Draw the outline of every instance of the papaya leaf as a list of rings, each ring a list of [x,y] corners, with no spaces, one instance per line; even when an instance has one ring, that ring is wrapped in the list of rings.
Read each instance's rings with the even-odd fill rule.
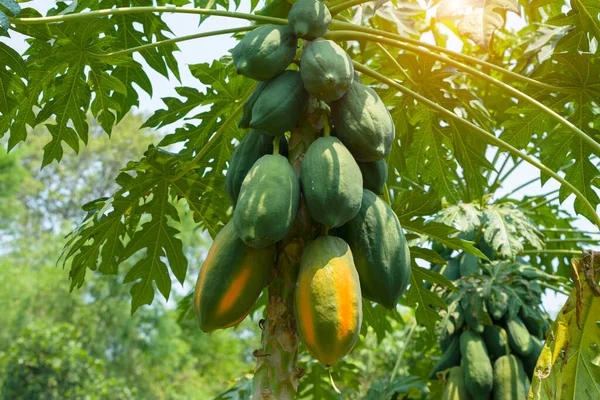
[[[557,51],[568,51],[574,53],[578,51],[589,52],[591,45],[591,39],[595,39],[597,42],[600,41],[600,7],[596,0],[574,0],[570,3],[571,9],[565,14],[562,13],[550,19],[548,23],[557,26],[569,26],[574,28],[566,35],[561,39],[557,45]]]
[[[418,323],[426,328],[429,334],[434,334],[436,323],[441,319],[439,309],[447,309],[446,302],[436,293],[424,287],[424,281],[438,281],[448,284],[447,279],[440,278],[437,274],[418,266],[413,262],[411,273],[410,287],[406,294],[407,303],[412,307],[416,307],[415,312],[415,317]],[[450,282],[450,288],[454,286]]]

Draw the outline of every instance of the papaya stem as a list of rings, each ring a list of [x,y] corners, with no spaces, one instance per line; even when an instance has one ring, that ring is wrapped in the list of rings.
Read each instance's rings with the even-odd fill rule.
[[[587,143],[596,155],[600,155],[600,144],[582,130],[553,110],[519,90],[476,69],[448,57],[440,55],[413,45],[402,43],[397,40],[393,40],[383,37],[376,37],[371,34],[360,32],[338,31],[330,35],[338,40],[342,40],[346,39],[355,40],[368,40],[386,44],[433,58],[445,64],[451,65],[472,75],[482,79],[495,85],[518,98],[532,105],[566,127],[582,140]]]
[[[506,69],[489,62],[480,59],[447,49],[443,47],[431,44],[414,39],[378,29],[357,25],[352,23],[334,20],[330,25],[330,29],[326,35],[326,38],[336,35],[338,31],[347,30],[354,32],[361,32],[396,40],[397,41],[411,44],[449,55],[472,63],[481,65],[520,81],[534,86],[548,90],[564,93],[577,93],[578,89],[553,86],[519,74]]]
[[[331,127],[329,121],[328,115],[325,113],[323,113],[322,117],[322,121],[324,129],[324,135],[325,137],[329,137],[331,133]]]
[[[89,18],[103,17],[113,15],[118,15],[148,13],[172,13],[217,16],[227,17],[281,25],[287,25],[287,19],[244,13],[211,9],[162,6],[143,6],[141,7],[124,7],[98,10],[69,14],[43,17],[21,18],[9,18],[9,22],[16,25],[28,25],[57,23],[69,21],[91,19]]]
[[[144,45],[121,50],[103,54],[99,53],[86,53],[90,56],[99,59],[116,57],[130,54],[135,52],[139,52],[172,44],[185,41],[202,38],[226,34],[245,32],[253,30],[261,25],[252,26],[242,27],[198,33],[156,42]]]
[[[409,82],[416,86],[416,84],[413,79],[409,76],[408,72],[401,66],[397,60],[383,45],[379,43],[375,43],[377,46],[384,54],[388,59],[389,61],[393,63],[396,68],[402,73]]]
[[[280,144],[281,136],[276,136],[273,140],[273,153],[274,155],[278,155],[280,152]]]
[[[330,11],[333,16],[334,16],[345,10],[355,6],[358,5],[368,2],[372,0],[348,0],[335,5],[330,6]]]
[[[386,182],[384,185],[384,190],[383,197],[385,202],[390,206],[392,205],[389,188],[388,187]]]
[[[355,69],[403,93],[412,97],[443,115],[469,128],[476,134],[485,138],[489,142],[507,151],[518,158],[522,159],[542,172],[545,173],[559,182],[579,199],[590,214],[594,223],[600,228],[600,219],[594,207],[582,193],[573,185],[548,167],[532,157],[520,151],[506,142],[469,121],[448,110],[418,93],[411,90],[391,79],[355,61],[354,62]]]

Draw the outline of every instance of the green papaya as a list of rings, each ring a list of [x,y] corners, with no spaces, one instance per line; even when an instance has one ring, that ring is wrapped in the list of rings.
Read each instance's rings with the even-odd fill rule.
[[[194,306],[201,330],[207,332],[236,325],[245,318],[260,295],[267,282],[276,258],[276,249],[274,245],[261,249],[254,249],[247,246],[238,238],[231,221],[219,232],[209,250],[200,272],[197,282],[194,297]]]
[[[507,293],[502,290],[496,288],[492,288],[489,299],[486,299],[486,304],[488,311],[493,319],[499,322],[507,312],[509,301],[509,297]]]
[[[314,40],[324,35],[328,28],[332,18],[330,11],[323,3],[317,0],[298,0],[292,7],[288,16],[288,22],[291,28],[298,37],[308,40]]]
[[[255,248],[262,248],[270,245],[282,239],[289,231],[296,217],[300,201],[300,187],[298,178],[286,158],[280,155],[265,155],[254,164],[244,179],[233,215],[234,228],[240,238],[249,246]]]
[[[316,221],[330,227],[338,227],[349,221],[357,215],[361,206],[361,200],[363,196],[362,179],[359,168],[351,154],[337,138],[329,136],[319,138],[311,144],[302,161],[301,170],[301,183],[306,205],[312,218]]]
[[[435,379],[437,374],[438,373],[446,370],[452,367],[460,365],[461,359],[460,339],[454,336],[448,348],[444,352],[441,357],[435,365],[432,370],[429,376],[429,379]]]
[[[532,380],[536,365],[541,353],[543,346],[542,342],[536,337],[532,336],[532,348],[529,354],[521,357],[526,373],[529,379]]]
[[[494,383],[493,400],[521,400],[527,398],[527,379],[524,368],[520,360],[513,355],[506,355],[497,359],[494,364]]]
[[[464,380],[464,374],[462,366],[455,366],[450,369],[447,380],[447,384],[442,397],[442,400],[471,400],[471,397],[466,388]]]
[[[532,335],[540,339],[543,339],[546,331],[547,330],[545,322],[547,323],[543,314],[540,312],[524,305],[520,308],[519,315],[520,317],[531,334]]]
[[[470,253],[462,253],[459,266],[460,275],[463,277],[467,277],[475,274],[479,274],[480,270],[478,262],[478,257]]]
[[[463,312],[464,318],[465,321],[470,328],[479,334],[483,333],[485,329],[485,325],[480,321],[478,317],[474,312],[473,307],[467,302],[462,300],[461,301],[461,308]]]
[[[252,109],[252,117],[249,126],[254,129],[258,129],[274,136],[282,135],[296,125],[302,115],[308,104],[309,94],[304,88],[299,71],[288,70],[271,80],[256,101]]]
[[[354,257],[354,261],[359,274],[363,297],[378,303],[389,309],[395,308],[399,299],[405,291],[410,280],[411,268],[411,259],[408,245],[400,224],[393,210],[382,200],[373,193],[364,188],[360,210],[356,217],[340,228],[333,230],[334,234],[344,239],[351,247]]]
[[[260,15],[273,17],[280,18],[286,18],[288,15],[292,7],[292,4],[286,0],[274,0],[269,2],[266,6],[256,13]],[[257,24],[261,24],[261,22],[257,22]]]
[[[462,333],[460,337],[460,347],[463,363],[463,370],[465,385],[466,389],[474,399],[487,399],[491,393],[493,385],[493,369],[482,337],[473,331],[467,330]]]
[[[390,153],[395,134],[394,124],[390,114],[384,103],[373,89],[354,80],[342,98],[331,103],[331,115],[336,134],[358,161],[365,162],[377,161],[385,157]]]
[[[300,70],[305,89],[314,96],[319,99],[326,102],[338,100],[344,95],[353,80],[354,72],[353,62],[349,55],[339,46],[331,40],[317,39],[304,47],[300,62]]]
[[[384,189],[388,176],[388,167],[385,159],[372,162],[357,162],[363,178],[363,187],[373,192],[378,195],[382,195],[384,193]]]
[[[260,81],[257,85],[251,96],[245,101],[243,106],[242,115],[238,123],[238,127],[245,129],[249,128],[249,126],[252,116],[252,109],[259,97],[268,84],[269,81]]]
[[[485,326],[482,336],[491,359],[495,360],[502,356],[506,355],[508,350],[507,335],[504,329],[497,325],[492,325],[490,326]]]
[[[358,275],[354,265],[351,249],[342,239],[332,236],[321,236],[308,244],[302,253],[294,298],[296,322],[301,339],[311,354],[327,367],[332,366],[353,348],[359,337],[362,321],[362,300]]]
[[[444,276],[448,279],[452,281],[459,279],[460,277],[459,263],[457,259],[452,259],[444,266],[442,266],[441,273]]]
[[[526,356],[533,350],[531,337],[532,337],[521,319],[517,315],[513,319],[506,321],[505,326],[510,347],[515,353],[521,356]]]
[[[226,176],[225,187],[227,193],[234,207],[235,207],[244,178],[257,160],[263,156],[273,152],[273,137],[260,131],[251,130],[243,138],[234,151],[231,160]],[[288,148],[287,139],[283,135],[280,140],[280,154],[287,158]]]
[[[438,343],[442,352],[445,352],[450,346],[450,345],[455,337],[458,337],[458,335],[452,335],[447,333],[447,331],[441,334],[438,338]]]
[[[294,59],[297,48],[297,39],[289,26],[279,25],[264,25],[245,34],[232,51],[233,62],[236,68],[237,73],[259,81],[271,79],[282,73]]]

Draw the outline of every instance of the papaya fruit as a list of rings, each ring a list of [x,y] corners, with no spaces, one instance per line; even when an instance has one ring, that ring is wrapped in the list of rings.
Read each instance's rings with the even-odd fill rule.
[[[300,70],[305,89],[318,99],[328,102],[340,99],[345,93],[353,80],[354,70],[352,59],[341,47],[331,40],[317,39],[304,47],[300,62]]]
[[[288,15],[292,7],[292,4],[286,0],[274,0],[266,4],[261,10],[257,11],[257,14],[265,16],[280,18],[287,18]],[[257,22],[257,24],[261,24],[261,22]]]
[[[279,25],[264,25],[245,34],[232,51],[232,57],[237,73],[252,79],[260,81],[271,79],[284,72],[295,56],[297,48],[297,39],[289,26]]]
[[[363,187],[373,192],[378,195],[383,195],[384,189],[388,176],[388,167],[385,159],[372,162],[359,162],[357,163],[360,169],[363,179]]]
[[[490,315],[494,320],[499,321],[503,318],[506,313],[508,308],[509,298],[508,294],[502,290],[496,288],[492,288],[489,299],[486,299],[486,306]]]
[[[274,245],[261,249],[254,249],[245,245],[235,232],[231,220],[218,234],[210,248],[199,274],[194,295],[194,306],[201,330],[207,332],[236,325],[246,317],[267,283],[268,279],[276,258],[276,249]]]
[[[309,352],[326,367],[330,367],[351,351],[358,339],[362,322],[362,301],[359,281],[350,248],[342,239],[332,236],[321,236],[308,244],[302,253],[295,294],[295,312],[297,325],[300,336]]]
[[[482,336],[487,349],[491,360],[495,360],[502,356],[506,355],[508,350],[507,335],[504,329],[497,325],[493,325],[489,326],[485,326]]]
[[[429,379],[435,379],[437,374],[450,368],[460,365],[461,359],[461,355],[460,342],[459,337],[453,336],[449,346],[444,352],[441,357],[438,361],[434,366],[429,376]]]
[[[450,334],[447,333],[447,331],[441,334],[438,338],[438,343],[442,352],[445,352],[450,346],[450,345],[455,337],[458,337],[458,335]]]
[[[448,261],[448,263],[444,266],[442,266],[441,270],[441,274],[451,281],[454,281],[460,278],[460,274],[459,263],[457,259],[452,259]]]
[[[506,355],[497,359],[494,364],[494,381],[493,400],[517,400],[526,399],[528,394],[527,387],[527,379],[523,365],[519,359],[513,355]]]
[[[274,136],[282,135],[296,125],[302,115],[308,104],[309,94],[304,88],[299,71],[288,70],[271,80],[261,93],[254,105],[252,109],[252,116],[249,126],[254,129],[257,129]]]
[[[464,381],[464,377],[463,368],[460,366],[455,366],[450,369],[447,380],[447,384],[442,397],[442,400],[471,400],[471,397],[466,389]]]
[[[508,338],[508,342],[512,351],[521,356],[527,356],[533,348],[532,345],[531,335],[521,319],[517,316],[514,318],[506,321],[505,326]]]
[[[340,228],[334,230],[333,233],[346,241],[352,250],[356,267],[358,271],[363,297],[375,302],[389,309],[395,308],[399,299],[405,291],[410,280],[411,268],[411,259],[408,245],[400,224],[394,212],[384,201],[368,190],[364,189],[363,192],[360,210],[357,216]]]
[[[233,221],[235,230],[239,237],[250,247],[259,248],[266,247],[282,239],[287,235],[296,217],[300,201],[300,187],[298,179],[287,159],[280,155],[265,155],[255,162],[243,181],[236,207],[233,214]]]
[[[395,134],[394,124],[390,114],[384,103],[373,89],[354,80],[344,95],[338,100],[331,103],[331,115],[336,134],[358,161],[365,162],[377,161],[385,157],[390,153]]]
[[[540,312],[524,305],[520,307],[519,315],[520,317],[530,333],[534,336],[540,339],[543,339],[547,328],[546,321],[544,315]]]
[[[249,126],[252,116],[252,109],[259,97],[268,84],[269,81],[262,81],[258,83],[258,84],[252,94],[244,103],[242,111],[242,116],[238,123],[238,127],[245,129],[249,128]]]
[[[491,393],[493,385],[493,368],[485,345],[482,337],[474,331],[466,330],[460,335],[460,347],[463,363],[463,373],[465,386],[470,395],[475,399],[487,399]]]
[[[328,8],[321,2],[317,0],[299,0],[292,6],[288,16],[288,21],[289,25],[297,37],[309,40],[314,40],[324,35],[326,32],[332,19],[332,16]]]
[[[467,277],[476,274],[480,274],[480,269],[478,263],[478,257],[470,253],[465,253],[462,254],[459,264],[459,269],[461,277]]]
[[[244,178],[257,160],[263,156],[273,152],[273,137],[260,131],[251,130],[243,138],[234,151],[227,172],[225,184],[225,189],[234,207],[235,207]],[[288,148],[287,137],[282,136],[280,140],[280,154],[287,158]]]
[[[301,170],[301,183],[306,205],[312,218],[316,221],[330,227],[338,227],[349,221],[357,215],[361,207],[361,200],[363,196],[362,179],[359,168],[351,154],[337,138],[329,136],[317,139],[309,147],[302,161]]]
[[[532,348],[529,354],[521,357],[525,371],[529,379],[532,380],[536,365],[541,353],[543,346],[542,342],[536,337],[532,335]]]

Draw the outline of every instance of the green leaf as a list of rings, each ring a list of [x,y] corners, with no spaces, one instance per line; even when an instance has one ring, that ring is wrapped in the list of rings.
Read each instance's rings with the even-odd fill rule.
[[[433,192],[427,192],[427,193],[416,190],[403,190],[396,193],[392,208],[396,214],[401,223],[406,220],[412,219],[413,217],[431,215],[438,211],[441,206],[438,195]]]
[[[578,51],[589,52],[591,44],[588,35],[593,39],[600,42],[600,7],[596,0],[574,0],[570,2],[571,8],[566,14],[561,14],[549,20],[548,23],[558,26],[573,26],[574,28],[560,40],[557,46],[557,51],[565,51],[576,52]]]
[[[13,17],[17,17],[19,14],[21,10],[21,8],[18,3],[14,0],[0,0],[0,6],[2,6],[12,13]]]
[[[473,242],[468,241],[454,237],[459,231],[453,227],[437,222],[430,222],[426,224],[422,220],[419,219],[404,223],[403,227],[408,230],[428,237],[450,248],[457,250],[463,250],[485,260],[489,259],[478,249],[474,246]]]
[[[413,265],[411,276],[410,286],[406,294],[406,298],[409,305],[416,308],[415,313],[415,317],[418,323],[426,328],[430,334],[434,334],[437,321],[441,319],[439,309],[446,309],[446,303],[439,295],[425,288],[423,282],[430,276],[423,273],[423,268]]]
[[[376,332],[377,342],[380,343],[385,337],[387,333],[393,331],[391,320],[395,313],[395,319],[399,318],[398,312],[395,310],[390,311],[379,305],[363,299],[362,309],[363,313],[363,321],[362,330],[365,335],[369,326]]]

